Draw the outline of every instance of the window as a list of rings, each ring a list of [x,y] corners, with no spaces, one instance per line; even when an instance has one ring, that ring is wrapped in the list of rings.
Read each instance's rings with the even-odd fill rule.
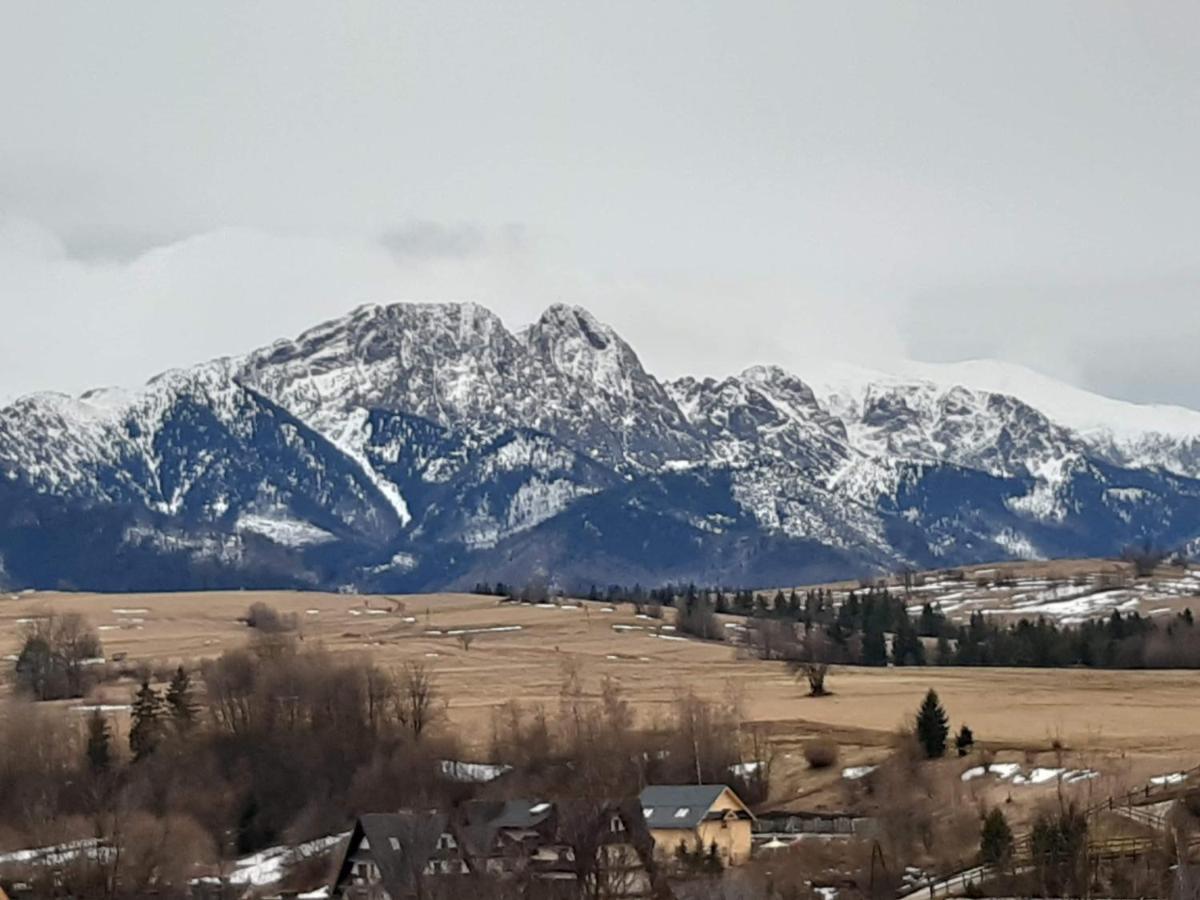
[[[624,832],[625,830],[625,826],[622,818],[618,815],[613,815],[610,821],[610,831],[615,833]]]
[[[678,819],[686,818],[690,812],[690,808],[686,807],[681,807],[676,810],[674,816]]]
[[[437,846],[439,850],[451,850],[456,848],[457,844],[453,836],[448,833],[442,833],[439,838]]]
[[[654,812],[654,808],[643,808],[643,816],[647,819],[651,818]]]
[[[393,837],[389,837],[389,842],[391,849],[398,852],[401,848],[399,840],[397,837],[391,836]]]

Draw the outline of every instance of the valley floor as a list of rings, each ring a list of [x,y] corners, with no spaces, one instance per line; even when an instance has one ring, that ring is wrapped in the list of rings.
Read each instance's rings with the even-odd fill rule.
[[[1028,766],[1052,766],[1065,746],[1071,767],[1101,769],[1107,777],[1134,786],[1152,775],[1191,767],[1200,761],[1200,712],[1194,671],[1142,671],[955,668],[837,668],[829,676],[830,698],[810,699],[781,663],[759,661],[729,645],[680,638],[667,621],[635,615],[630,607],[595,603],[502,605],[493,597],[460,594],[365,596],[287,592],[212,592],[168,594],[24,594],[0,599],[0,655],[11,668],[24,622],[48,610],[81,612],[99,629],[106,657],[168,665],[214,655],[245,643],[251,631],[239,620],[252,602],[262,601],[297,617],[304,646],[321,645],[337,653],[364,653],[388,667],[417,659],[433,667],[451,719],[478,757],[487,753],[493,711],[508,701],[554,706],[567,667],[576,667],[588,691],[597,693],[602,676],[615,677],[646,724],[664,715],[682,690],[712,697],[736,696],[748,723],[759,723],[770,735],[776,755],[773,802],[837,807],[849,788],[840,768],[875,762],[886,753],[898,728],[906,726],[928,687],[936,688],[956,728],[968,723],[980,744]],[[838,770],[809,770],[801,757],[802,742],[818,733],[835,735],[843,751]],[[87,704],[103,703],[119,714],[133,690],[129,681],[99,687],[89,699],[59,705],[77,716]]]

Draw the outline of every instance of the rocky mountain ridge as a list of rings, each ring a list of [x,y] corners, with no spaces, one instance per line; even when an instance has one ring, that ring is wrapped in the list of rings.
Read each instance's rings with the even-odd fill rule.
[[[908,565],[926,567],[1013,557],[1106,554],[1139,539],[1179,548],[1200,542],[1200,434],[1175,415],[1164,431],[1130,428],[1120,432],[1072,428],[1014,395],[913,376],[819,377],[812,382],[777,367],[754,367],[729,378],[659,380],[645,370],[632,346],[585,310],[556,304],[516,333],[475,303],[367,306],[250,354],[163,373],[137,392],[94,391],[77,398],[41,393],[0,408],[0,582],[12,587],[146,588],[269,585],[399,591],[545,576],[571,587],[595,583],[690,579],[754,585],[856,575]]]

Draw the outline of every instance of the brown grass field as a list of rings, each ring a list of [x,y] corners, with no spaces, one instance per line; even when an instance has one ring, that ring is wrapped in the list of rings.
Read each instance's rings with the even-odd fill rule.
[[[841,778],[841,767],[880,761],[930,686],[938,691],[956,729],[964,721],[998,758],[1028,765],[1092,767],[1105,776],[1085,783],[1093,795],[1143,783],[1148,776],[1200,765],[1200,703],[1196,672],[931,668],[837,668],[828,679],[834,696],[810,699],[781,664],[749,659],[729,645],[701,642],[656,632],[663,622],[635,616],[630,607],[591,603],[570,607],[499,604],[495,598],[471,595],[360,596],[316,593],[236,592],[101,595],[40,593],[0,597],[0,656],[10,671],[24,621],[48,610],[81,612],[99,629],[106,655],[166,665],[211,656],[246,643],[250,630],[237,619],[258,599],[298,618],[304,645],[365,654],[390,667],[415,659],[432,665],[451,720],[476,755],[486,753],[492,709],[510,700],[555,705],[566,659],[577,665],[589,690],[596,690],[603,675],[617,679],[645,722],[661,718],[681,689],[710,697],[739,696],[747,723],[761,723],[771,736],[777,761],[772,801],[823,807],[848,801],[850,784]],[[821,772],[809,771],[800,756],[802,741],[817,734],[832,734],[843,748],[839,767]],[[128,703],[133,684],[126,682],[100,687],[89,702]],[[1030,794],[1053,789],[972,783],[970,790]],[[455,632],[475,630],[468,649]],[[941,765],[965,768],[969,762],[953,759]]]

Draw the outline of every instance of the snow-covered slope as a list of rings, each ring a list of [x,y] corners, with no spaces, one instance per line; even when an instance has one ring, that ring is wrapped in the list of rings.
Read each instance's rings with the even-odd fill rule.
[[[42,393],[0,407],[0,578],[13,585],[140,588],[254,584],[345,586],[400,590],[547,573],[567,583],[687,578],[765,583],[1008,557],[1109,553],[1136,539],[1186,548],[1200,543],[1200,412],[1126,404],[1077,390],[1016,367],[985,363],[933,366],[905,363],[886,373],[806,358],[800,372],[757,366],[730,378],[657,380],[620,336],[583,309],[557,305],[517,332],[478,304],[368,306],[247,355],[165,373],[135,392],[95,391],[78,398]]]
[[[1042,374],[1021,365],[992,360],[973,360],[954,363],[926,363],[908,360],[890,360],[883,369],[875,369],[819,358],[806,358],[803,377],[829,409],[852,416],[868,395],[888,391],[908,395],[941,396],[960,388],[1018,399],[1067,431],[1091,451],[1117,464],[1135,467],[1159,466],[1192,477],[1200,477],[1200,411],[1177,406],[1135,403],[1105,397]]]

